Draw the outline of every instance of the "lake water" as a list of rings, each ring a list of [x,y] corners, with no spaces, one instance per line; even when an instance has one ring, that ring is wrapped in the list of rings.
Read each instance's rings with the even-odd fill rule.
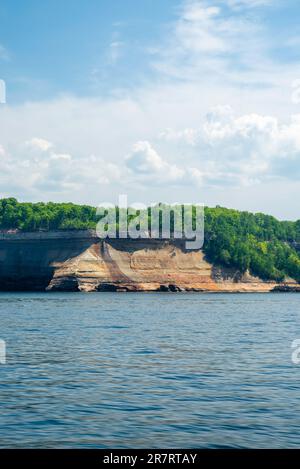
[[[249,294],[91,293],[46,293],[34,294],[0,294],[0,339],[7,341],[7,363],[0,366],[0,447],[64,448],[193,447],[300,447],[300,365],[293,364],[291,342],[300,337],[300,294]]]

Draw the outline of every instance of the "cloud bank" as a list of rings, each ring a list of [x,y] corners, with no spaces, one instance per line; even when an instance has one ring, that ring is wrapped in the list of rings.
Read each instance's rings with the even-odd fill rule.
[[[260,10],[277,4],[266,0],[217,0],[213,2],[199,1],[185,1],[178,7],[176,20],[167,25],[166,32],[145,54],[155,79],[145,81],[136,89],[117,91],[106,96],[85,97],[59,96],[52,100],[0,106],[0,178],[1,196],[15,195],[22,200],[67,200],[96,204],[105,200],[114,201],[118,193],[126,193],[143,202],[163,200],[167,202],[194,200],[254,210],[261,209],[283,217],[299,218],[295,194],[300,188],[299,160],[300,156],[300,115],[299,102],[294,98],[299,90],[294,85],[300,77],[300,68],[297,62],[283,64],[273,58],[269,49],[273,39],[260,17]],[[111,44],[110,62],[115,62],[125,50],[118,38]],[[278,200],[279,186],[286,195]]]

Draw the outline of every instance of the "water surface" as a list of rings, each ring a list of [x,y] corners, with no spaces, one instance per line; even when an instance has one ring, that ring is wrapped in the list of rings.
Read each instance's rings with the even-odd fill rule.
[[[0,447],[64,448],[193,447],[300,447],[300,367],[291,362],[291,342],[300,336],[300,296],[296,294],[243,294],[97,293],[93,294],[67,293],[1,293],[0,298],[0,338],[7,342],[7,364],[0,367]]]

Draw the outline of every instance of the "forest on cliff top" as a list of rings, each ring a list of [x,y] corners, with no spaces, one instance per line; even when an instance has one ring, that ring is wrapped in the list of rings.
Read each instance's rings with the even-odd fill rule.
[[[279,221],[275,217],[259,213],[254,214],[249,212],[229,209],[218,206],[214,208],[205,207],[204,211],[205,217],[205,239],[203,249],[209,261],[221,265],[238,268],[242,272],[249,271],[263,279],[281,281],[288,277],[295,279],[300,283],[300,221]],[[0,230],[39,231],[62,230],[77,230],[95,228],[97,222],[100,218],[95,207],[70,203],[20,203],[14,198],[0,199]],[[181,209],[181,205],[171,207],[171,229],[176,230],[177,215]],[[151,224],[151,213],[149,209],[137,213],[137,216],[146,218],[150,228]],[[135,216],[129,214],[129,218]]]

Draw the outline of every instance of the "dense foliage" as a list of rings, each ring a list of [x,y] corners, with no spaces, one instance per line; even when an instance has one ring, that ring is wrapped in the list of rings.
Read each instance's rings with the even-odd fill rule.
[[[96,222],[96,208],[84,205],[77,205],[70,203],[51,203],[19,203],[15,198],[0,199],[0,229],[4,230],[11,229],[17,229],[23,231],[37,231],[44,230],[46,231],[53,230],[86,229],[94,227]]]
[[[211,208],[205,207],[205,237],[204,250],[209,260],[214,263],[237,268],[243,272],[247,270],[264,279],[272,279],[280,281],[289,276],[300,282],[300,259],[298,247],[300,243],[300,220],[295,222],[279,221],[273,217],[259,213],[255,214],[227,209],[221,207]],[[16,229],[21,231],[58,230],[73,230],[94,228],[97,221],[96,208],[85,205],[77,205],[70,203],[19,203],[15,198],[0,199],[0,230]],[[149,213],[145,210],[141,216],[150,221]],[[180,210],[180,205],[174,210]]]
[[[300,220],[293,222],[279,221],[273,217],[259,213],[255,214],[217,207],[215,208],[206,208],[205,215],[205,251],[209,260],[224,265],[238,267],[243,273],[247,270],[264,279],[271,279],[282,281],[287,275],[300,282],[300,258],[296,248],[300,245]]]

